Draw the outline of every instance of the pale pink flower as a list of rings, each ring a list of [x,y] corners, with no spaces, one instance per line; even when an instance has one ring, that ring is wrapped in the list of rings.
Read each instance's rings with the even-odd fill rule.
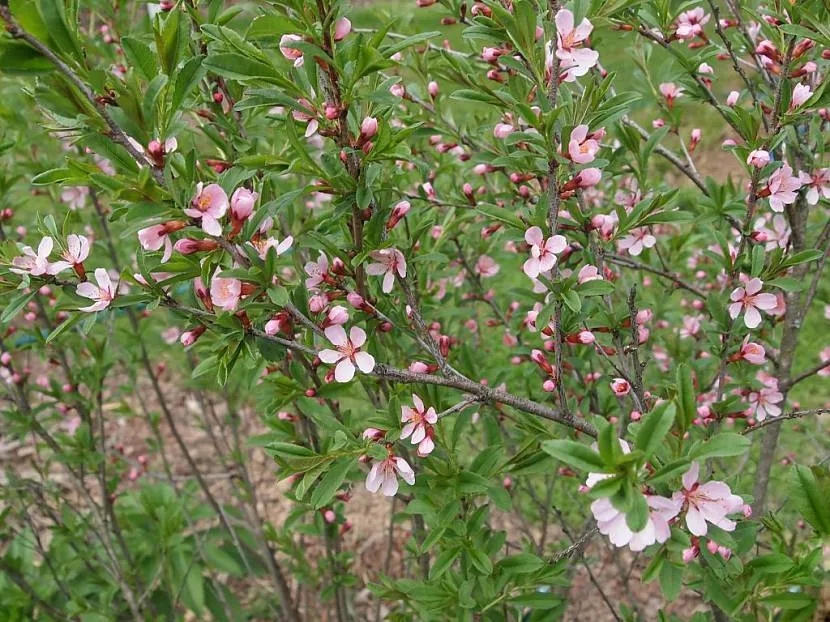
[[[325,323],[326,326],[337,325],[344,325],[349,319],[348,311],[344,306],[336,305],[330,309],[326,316]]]
[[[437,422],[438,418],[434,408],[425,409],[423,402],[419,396],[412,394],[414,408],[405,405],[401,406],[401,422],[405,424],[401,432],[400,438],[405,439],[411,437],[411,445],[418,445],[417,453],[421,457],[428,455],[434,448],[433,436],[434,432],[432,426]]]
[[[222,227],[219,221],[225,214],[229,205],[227,194],[218,184],[211,184],[204,186],[200,181],[196,188],[196,193],[191,202],[191,207],[185,209],[184,213],[192,218],[201,219],[202,229],[210,235],[217,236],[222,235]]]
[[[710,20],[710,15],[705,13],[703,7],[698,7],[681,13],[678,17],[676,23],[677,28],[675,34],[678,39],[685,40],[703,35],[703,26]]]
[[[599,280],[603,280],[603,276],[599,274],[598,267],[589,264],[582,267],[579,271],[577,277],[579,285],[590,281]]]
[[[407,272],[407,268],[405,258],[401,252],[395,248],[389,248],[371,252],[369,256],[378,262],[370,264],[366,267],[366,273],[372,276],[378,276],[383,275],[382,290],[385,294],[391,292],[394,284],[396,272],[402,278],[406,278]]]
[[[320,251],[317,262],[307,262],[304,267],[304,270],[308,276],[305,282],[306,288],[310,290],[316,289],[319,285],[330,278],[328,274],[329,266],[328,260],[324,253]]]
[[[749,154],[746,160],[747,164],[760,169],[767,165],[771,159],[769,152],[765,150],[752,150]]]
[[[588,135],[589,126],[583,124],[575,127],[571,133],[568,148],[568,155],[573,162],[580,164],[585,164],[594,160],[596,152],[599,150],[599,143]]]
[[[733,90],[728,95],[726,101],[726,105],[730,107],[734,107],[737,103],[740,96],[740,92]]]
[[[398,475],[410,485],[414,485],[415,481],[415,476],[414,472],[410,466],[403,458],[390,455],[388,458],[374,463],[369,472],[365,484],[368,491],[374,493],[380,490],[382,495],[391,497],[397,493],[399,485],[397,477]]]
[[[819,354],[819,358],[822,363],[827,363],[830,359],[830,345],[822,350]],[[823,377],[830,376],[830,365],[819,370],[816,374]]]
[[[766,250],[770,251],[778,247],[783,249],[787,247],[791,232],[789,225],[785,217],[780,214],[776,214],[772,219],[772,229],[766,227],[764,219],[760,219],[755,223],[756,231],[763,234]]]
[[[334,39],[337,43],[338,42],[344,39],[351,32],[352,26],[351,22],[347,17],[342,17],[335,22]]]
[[[742,511],[743,501],[740,496],[732,494],[728,485],[719,481],[710,481],[704,484],[699,484],[699,466],[698,462],[693,462],[690,468],[682,477],[683,490],[674,493],[673,498],[674,502],[681,502],[686,509],[686,525],[692,534],[699,537],[706,535],[708,530],[707,522],[712,524],[726,531],[733,531],[736,526],[735,522],[727,518],[727,515]]]
[[[703,74],[710,75],[714,75],[714,69],[708,63],[704,62],[699,65],[698,69],[698,73]]]
[[[90,250],[90,243],[87,237],[74,234],[67,235],[67,249],[62,253],[63,261],[56,262],[50,265],[47,270],[49,274],[55,275],[69,268],[82,264],[88,258]]]
[[[783,212],[785,205],[792,204],[797,199],[797,191],[801,188],[802,182],[800,178],[793,175],[793,169],[787,164],[775,170],[767,182],[766,194],[768,194],[771,209],[776,212]]]
[[[799,176],[804,186],[808,186],[805,196],[806,200],[809,205],[816,205],[821,197],[830,201],[830,168],[823,168],[815,171],[812,175],[802,172]]]
[[[574,180],[578,188],[590,188],[598,184],[601,179],[602,172],[599,168],[589,167],[578,172]]]
[[[494,276],[499,272],[500,268],[499,264],[493,259],[487,255],[480,255],[473,269],[481,278],[489,278]]]
[[[238,187],[231,196],[230,207],[232,218],[237,221],[244,221],[248,219],[253,212],[254,206],[259,195],[243,187]]]
[[[99,268],[95,270],[94,275],[98,285],[97,286],[88,281],[78,284],[76,291],[77,295],[96,301],[91,306],[80,308],[80,311],[89,312],[96,312],[105,309],[116,296],[118,285],[118,280],[112,281],[107,271],[103,268]]]
[[[765,348],[760,344],[749,341],[749,334],[744,339],[739,353],[741,358],[751,364],[757,365],[761,365],[765,363]]]
[[[801,106],[809,100],[813,93],[809,85],[802,83],[798,83],[793,89],[790,106],[791,111]]]
[[[162,263],[166,263],[170,259],[173,249],[173,244],[169,236],[169,232],[165,222],[145,228],[138,231],[138,238],[141,245],[144,250],[153,251],[157,251],[164,247]]]
[[[506,123],[498,123],[494,128],[493,133],[494,137],[500,139],[504,139],[510,134],[515,131],[514,126]]]
[[[12,266],[9,271],[18,274],[30,274],[33,276],[40,276],[48,273],[49,266],[50,266],[48,258],[52,251],[54,243],[51,237],[45,235],[40,242],[36,253],[30,246],[24,246],[22,250],[22,255],[12,259]]]
[[[622,397],[629,394],[631,389],[630,384],[625,379],[621,378],[615,378],[610,384],[611,389],[617,397]]]
[[[655,543],[664,543],[670,538],[671,534],[669,523],[680,511],[680,503],[674,500],[655,495],[647,495],[646,499],[649,509],[649,515],[644,528],[638,532],[632,532],[627,523],[625,513],[620,511],[615,508],[608,497],[597,498],[591,505],[591,511],[597,523],[598,530],[604,535],[608,536],[610,542],[619,548],[628,545],[632,551],[638,552]]]
[[[289,47],[290,44],[303,41],[303,39],[300,35],[294,34],[285,34],[280,38],[279,48],[281,52],[286,59],[294,61],[294,66],[298,67],[302,66],[304,61],[303,56],[303,52],[297,48]]]
[[[683,95],[684,90],[676,85],[672,82],[668,82],[659,84],[659,91],[665,98],[670,109],[672,107],[675,100]]]
[[[359,349],[366,343],[366,333],[362,328],[355,326],[351,328],[348,337],[342,325],[333,325],[324,330],[327,339],[338,349],[323,349],[318,355],[321,361],[327,364],[335,365],[335,378],[338,382],[345,383],[351,381],[354,376],[356,366],[364,373],[370,373],[374,368],[376,359],[370,354]]]
[[[763,421],[768,417],[777,417],[781,414],[782,410],[779,404],[783,401],[784,397],[782,393],[775,387],[765,387],[757,391],[750,392],[748,396],[751,411],[756,420]]]
[[[679,330],[679,335],[681,339],[695,338],[699,333],[701,328],[703,317],[702,315],[697,315],[693,316],[684,316],[683,321],[683,327]]]
[[[265,260],[269,249],[274,248],[277,256],[280,256],[289,250],[293,243],[293,236],[289,236],[281,241],[278,238],[272,237],[265,238],[261,237],[254,241],[254,240],[248,242],[256,249],[259,256],[263,260]]]
[[[735,320],[742,311],[744,315],[744,321],[747,328],[754,329],[761,323],[761,316],[758,309],[768,311],[777,307],[775,294],[765,293],[760,293],[764,283],[759,278],[753,278],[743,287],[739,287],[733,290],[730,296],[731,303],[728,307],[730,317]]]
[[[620,250],[628,250],[629,255],[636,256],[641,254],[644,248],[652,248],[656,243],[656,238],[652,235],[647,227],[640,227],[630,231],[628,235],[618,242]]]
[[[211,280],[210,293],[211,301],[215,307],[231,312],[236,310],[242,293],[242,284],[240,280],[235,278],[227,278],[214,276]]]
[[[555,16],[555,20],[557,32],[556,55],[560,60],[560,69],[565,72],[561,79],[570,83],[578,77],[585,75],[589,70],[597,64],[600,55],[596,51],[582,46],[587,40],[593,28],[590,20],[584,19],[578,26],[574,26],[574,15],[569,9],[560,9]],[[553,76],[554,81],[559,76]]]
[[[72,186],[64,188],[61,194],[61,200],[73,211],[84,207],[89,193],[89,188],[82,186]]]
[[[561,235],[555,235],[545,239],[541,227],[535,226],[528,229],[525,234],[525,240],[530,246],[530,256],[523,265],[523,270],[529,278],[536,279],[542,273],[550,270],[557,264],[557,254],[562,252],[567,246],[567,239]]]

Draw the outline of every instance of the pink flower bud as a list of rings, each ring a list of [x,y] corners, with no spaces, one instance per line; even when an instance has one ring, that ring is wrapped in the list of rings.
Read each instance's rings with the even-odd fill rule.
[[[334,39],[336,42],[344,39],[351,31],[352,25],[349,19],[345,17],[341,17],[335,24]]]
[[[242,187],[236,189],[232,195],[230,203],[232,218],[237,221],[244,221],[249,218],[253,211],[255,203],[259,194]]]
[[[713,555],[715,555],[718,551],[718,544],[712,540],[708,540],[707,545],[707,550]]]
[[[348,302],[357,310],[361,310],[365,303],[363,297],[359,294],[355,292],[349,292],[346,297]]]
[[[12,358],[9,352],[3,352],[0,356],[0,363],[5,366],[9,366],[11,362]]]
[[[697,550],[693,547],[685,549],[682,553],[682,558],[683,562],[687,564],[691,562],[695,559],[697,555]]]
[[[726,105],[733,108],[736,104],[741,94],[737,91],[733,90],[728,95],[726,101]]]
[[[742,512],[745,518],[750,518],[752,515],[752,509],[750,505],[746,504],[744,504],[742,508]]]
[[[395,84],[390,87],[390,92],[393,96],[401,98],[405,97],[406,93],[405,87],[401,84]]]
[[[336,519],[336,515],[334,511],[330,509],[325,511],[323,515],[324,517],[325,522],[330,524],[334,523]]]
[[[548,379],[543,382],[542,389],[546,392],[552,393],[556,389],[556,385],[554,381],[550,379]]]
[[[308,303],[310,311],[315,314],[320,313],[326,306],[328,302],[326,297],[321,295],[314,295],[309,299]]]
[[[721,556],[723,559],[728,561],[731,557],[732,553],[731,549],[728,548],[724,546],[718,546],[717,551]]]
[[[636,411],[632,411],[630,415],[630,419],[635,422],[640,420],[642,416],[640,412],[635,410]]]
[[[378,122],[376,118],[372,117],[367,117],[362,120],[361,126],[361,139],[367,139],[371,138],[376,135],[378,128]]]
[[[515,130],[514,126],[509,124],[503,123],[498,123],[494,128],[493,134],[496,138],[503,139],[505,138]]]
[[[413,373],[427,373],[429,370],[428,366],[424,363],[419,361],[414,361],[416,362],[411,363],[409,367],[409,371]]]
[[[428,85],[428,92],[431,97],[434,98],[438,95],[439,91],[439,84],[435,81],[430,81]]]
[[[771,158],[769,152],[762,150],[753,150],[747,158],[747,164],[759,169],[764,167],[769,163]]]

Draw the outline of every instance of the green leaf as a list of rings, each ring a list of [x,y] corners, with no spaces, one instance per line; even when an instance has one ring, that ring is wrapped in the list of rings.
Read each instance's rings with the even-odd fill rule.
[[[577,289],[580,295],[588,297],[589,296],[603,296],[612,294],[615,290],[615,286],[610,282],[606,280],[591,280],[593,281],[588,281],[578,286]]]
[[[713,457],[726,457],[742,455],[748,450],[751,442],[747,436],[734,433],[725,432],[717,434],[711,438],[703,442],[696,442],[689,451],[689,456],[692,460]]]
[[[579,296],[576,291],[570,289],[562,293],[562,298],[565,304],[569,309],[575,313],[580,313],[582,306],[581,300]]]
[[[667,561],[665,562],[660,569],[659,577],[661,589],[666,601],[673,601],[677,596],[681,590],[682,584],[683,568],[677,566]]]
[[[490,217],[518,230],[524,231],[526,227],[525,223],[512,212],[508,209],[488,204],[478,204],[475,209],[480,212]]]
[[[566,440],[548,440],[541,444],[543,451],[573,467],[582,470],[590,472],[598,472],[603,473],[609,471],[599,454],[583,444],[574,441]]]
[[[31,185],[47,185],[58,184],[72,178],[74,174],[69,168],[55,168],[38,174],[33,177],[31,181]]]
[[[311,496],[311,503],[315,509],[319,509],[329,504],[339,488],[342,484],[351,468],[356,462],[357,458],[353,457],[346,457],[335,460],[332,466],[317,486]]]
[[[664,438],[671,428],[674,421],[676,409],[673,403],[663,403],[645,416],[642,421],[637,432],[636,442],[635,446],[642,451],[646,460],[653,455],[662,443]]]
[[[156,59],[156,54],[149,45],[138,39],[127,36],[121,38],[121,44],[124,50],[125,55],[129,65],[135,67],[142,75],[145,80],[151,81],[157,76],[159,71]]]
[[[633,496],[632,502],[630,510],[626,512],[626,522],[629,528],[635,533],[640,531],[645,528],[648,520],[649,512],[648,505],[645,497],[641,492],[636,492]]]
[[[0,324],[6,324],[20,312],[37,293],[37,288],[30,292],[24,291],[12,298],[7,305],[0,316]]]
[[[459,555],[461,549],[457,547],[452,547],[441,552],[435,559],[430,567],[429,576],[429,580],[432,581],[441,577],[452,565]]]
[[[696,408],[696,399],[691,371],[687,364],[681,364],[678,368],[676,373],[677,391],[677,404],[680,417],[681,430],[684,431],[689,427],[697,415]]]
[[[178,110],[186,98],[206,73],[206,69],[203,65],[203,57],[197,56],[188,60],[176,74],[171,105],[172,110]]]
[[[240,54],[228,53],[210,54],[204,61],[206,68],[226,78],[240,80],[244,80],[256,78],[281,80],[277,69],[271,65],[261,61],[248,58]]]
[[[805,518],[819,534],[825,536],[830,535],[830,505],[828,501],[830,497],[830,475],[827,470],[819,467],[808,468],[802,465],[795,465],[792,472],[790,493],[796,506]]]
[[[61,53],[80,63],[84,59],[78,42],[75,31],[70,29],[66,18],[63,0],[40,0],[40,9],[44,24],[48,30],[50,39]]]

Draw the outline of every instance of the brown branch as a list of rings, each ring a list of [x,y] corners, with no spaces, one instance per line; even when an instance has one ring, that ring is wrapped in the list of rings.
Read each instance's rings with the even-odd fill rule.
[[[702,290],[684,281],[678,277],[666,271],[651,266],[642,262],[606,252],[602,252],[603,257],[608,261],[615,264],[649,272],[667,279],[671,281],[679,288],[688,291],[704,301],[708,295]]]
[[[819,408],[815,409],[799,411],[794,411],[772,418],[768,418],[761,422],[753,426],[745,428],[741,433],[745,435],[775,423],[779,423],[785,420],[796,419],[813,415],[821,415],[830,413],[830,409],[826,408]]]

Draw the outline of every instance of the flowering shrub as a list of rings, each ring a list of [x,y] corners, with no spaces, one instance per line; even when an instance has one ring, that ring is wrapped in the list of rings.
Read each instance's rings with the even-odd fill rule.
[[[596,619],[680,619],[670,603],[681,597],[697,619],[810,619],[818,615],[830,525],[825,399],[830,355],[825,347],[830,291],[823,273],[830,247],[827,79],[830,44],[827,7],[818,2],[751,2],[424,0],[386,14],[331,0],[277,0],[256,3],[0,0],[4,116],[0,268],[4,443],[33,448],[29,458],[8,468],[3,496],[0,601],[12,619],[382,619],[547,620],[581,615],[568,587],[585,570],[602,602]],[[371,573],[361,569],[352,533],[362,525],[387,540]],[[612,559],[626,589],[615,589],[593,575],[603,557]],[[629,580],[662,602],[659,613],[633,598]],[[183,429],[200,428],[212,448],[200,456]],[[282,518],[271,520],[262,490],[276,491]],[[270,458],[263,484],[251,474],[263,451]],[[367,512],[359,516],[354,500],[372,495]],[[123,442],[146,447],[136,455]]]

